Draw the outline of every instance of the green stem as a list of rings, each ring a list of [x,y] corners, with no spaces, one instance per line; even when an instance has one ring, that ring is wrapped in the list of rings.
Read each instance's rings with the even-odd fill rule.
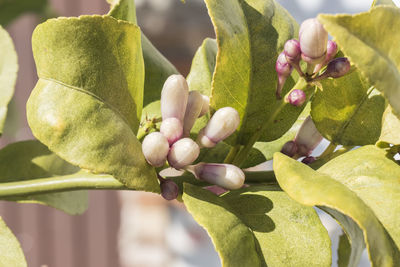
[[[235,157],[240,149],[241,146],[239,145],[240,144],[236,145],[232,147],[231,148],[224,161],[224,163],[228,163],[228,164],[232,163]]]
[[[285,105],[291,105],[283,100],[278,100],[275,104],[274,110],[272,114],[269,118],[267,122],[263,124],[262,128],[255,132],[244,147],[241,149],[232,162],[235,166],[240,166],[247,156],[254,145],[259,139],[262,133],[266,131],[267,128],[273,126],[276,122],[277,117],[285,107]],[[307,86],[308,86],[307,82],[304,78],[300,78],[296,84],[286,95],[283,99],[286,99],[289,94],[290,94],[292,90],[297,89],[306,90]]]
[[[106,189],[119,190],[129,190],[123,184],[111,176],[105,175],[94,175],[85,173],[81,175],[71,175],[55,177],[13,182],[0,183],[0,198],[9,197],[19,197],[24,196],[68,191],[85,190],[83,189],[98,190]]]

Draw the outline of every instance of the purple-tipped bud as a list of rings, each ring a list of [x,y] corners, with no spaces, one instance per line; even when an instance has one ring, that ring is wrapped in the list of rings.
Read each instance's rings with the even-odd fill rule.
[[[208,123],[205,128],[202,129],[198,136],[197,141],[201,146],[206,147],[212,147],[229,136],[234,133],[238,126],[240,122],[240,118],[238,112],[234,108],[230,107],[225,107],[216,111]]]
[[[294,141],[297,145],[298,149],[298,154],[301,156],[309,156],[316,146],[321,142],[323,138],[322,136],[318,131],[315,125],[310,116],[308,116],[300,128],[294,140]]]
[[[190,131],[192,128],[196,120],[199,116],[202,109],[203,103],[203,98],[201,94],[197,91],[190,91],[188,99],[188,101],[185,113],[183,127],[183,136],[187,137],[190,135]]]
[[[208,113],[209,109],[210,102],[210,98],[208,96],[204,95],[202,95],[203,101],[203,103],[201,111],[199,115],[199,117],[201,117]]]
[[[298,149],[296,143],[293,141],[287,141],[283,146],[280,152],[290,157],[292,157],[297,154]]]
[[[201,163],[198,164],[187,169],[194,174],[196,178],[221,187],[229,190],[240,189],[243,185],[245,180],[245,176],[242,170],[234,165],[228,164]]]
[[[163,120],[169,118],[176,118],[183,123],[183,120],[186,108],[188,97],[189,90],[188,89],[188,85],[185,79],[182,75],[171,75],[164,84],[161,94],[161,112]]]
[[[168,154],[168,161],[170,165],[176,169],[181,169],[186,166],[192,164],[197,158],[199,156],[200,150],[199,146],[191,139],[189,138],[183,138],[172,145]]]
[[[161,194],[163,198],[169,201],[176,199],[178,195],[179,191],[179,189],[176,183],[173,181],[169,179],[165,179],[160,182],[160,184]]]
[[[160,167],[164,164],[168,154],[169,150],[169,145],[166,137],[162,134],[158,132],[154,132],[149,134],[144,138],[142,145],[142,151],[146,159],[149,164],[155,167]]]
[[[167,138],[169,145],[171,145],[177,141],[182,137],[183,131],[182,123],[176,118],[167,118],[162,121],[160,128],[160,132]]]
[[[291,105],[296,106],[298,107],[303,105],[306,99],[306,95],[304,91],[303,90],[295,89],[288,95],[288,101]]]
[[[303,22],[300,27],[299,36],[300,45],[302,54],[302,59],[306,62],[312,64],[316,64],[321,62],[325,59],[325,55],[327,48],[328,34],[321,23],[315,18],[311,18],[313,19],[308,19]]]
[[[329,62],[325,73],[323,75],[328,76],[326,77],[338,78],[343,76],[348,73],[348,72],[350,69],[350,64],[349,60],[345,57],[340,57],[342,58],[336,58]]]
[[[287,78],[291,73],[293,69],[293,68],[287,60],[284,52],[282,52],[278,57],[277,59],[275,68],[278,75],[278,80],[276,92],[276,96],[279,100],[281,98],[281,94],[282,90]]]
[[[288,62],[291,63],[296,63],[298,64],[301,58],[301,53],[300,44],[298,40],[293,39],[287,41],[284,46],[284,53]]]
[[[316,159],[316,158],[311,156],[307,156],[309,157],[305,157],[304,160],[303,158],[301,162],[307,165],[312,163],[317,160]]]

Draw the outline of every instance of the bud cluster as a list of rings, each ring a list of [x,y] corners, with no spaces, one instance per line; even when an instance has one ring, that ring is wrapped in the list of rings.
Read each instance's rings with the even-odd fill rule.
[[[297,158],[301,157],[305,157],[302,162],[306,164],[309,164],[316,160],[315,158],[310,156],[312,152],[322,140],[323,138],[321,134],[318,131],[310,116],[308,116],[300,128],[296,136],[293,141],[289,141],[282,146],[281,153],[282,153],[290,157]]]
[[[192,170],[196,178],[218,185],[227,189],[233,189],[240,188],[244,182],[244,174],[240,169],[232,165],[226,164],[212,164],[200,163],[194,166],[190,165],[198,158],[201,147],[210,148],[214,147],[217,143],[225,139],[235,132],[239,125],[240,119],[238,112],[233,107],[224,107],[216,111],[207,124],[199,133],[196,142],[190,138],[190,131],[198,118],[208,113],[210,101],[208,97],[201,94],[197,91],[189,91],[187,82],[183,76],[179,75],[172,75],[166,80],[161,93],[161,110],[162,120],[160,128],[160,132],[153,132],[147,135],[142,142],[142,151],[148,163],[155,167],[160,167],[164,165],[167,159],[170,166],[176,169],[182,170],[183,169]],[[172,185],[163,180],[161,186],[162,192],[167,190],[171,191]],[[164,193],[169,198],[171,193]]]
[[[278,57],[276,64],[276,70],[278,77],[276,92],[277,99],[281,99],[282,90],[286,80],[294,69],[298,72],[300,76],[305,77],[308,82],[316,81],[330,77],[333,78],[338,78],[346,74],[350,69],[350,63],[347,58],[340,58],[334,59],[337,53],[338,49],[337,45],[334,41],[328,40],[328,34],[321,23],[315,17],[304,21],[300,27],[299,36],[299,40],[292,39],[287,41],[284,46],[284,51]],[[300,106],[305,102],[306,98],[305,94],[301,97],[298,92],[292,92],[297,100],[293,101],[287,100],[293,105]],[[301,60],[307,63],[307,70],[306,75],[299,65]],[[318,72],[327,65],[325,72],[318,76]]]

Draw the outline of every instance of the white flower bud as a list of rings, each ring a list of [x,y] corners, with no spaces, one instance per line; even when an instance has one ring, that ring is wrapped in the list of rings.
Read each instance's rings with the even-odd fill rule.
[[[161,94],[161,112],[163,120],[169,118],[176,118],[183,122],[185,112],[188,98],[188,93],[189,91],[187,82],[182,75],[171,75],[164,84]]]
[[[311,19],[308,19],[303,22],[300,27],[299,36],[300,45],[302,54],[302,58],[305,62],[309,63],[316,64],[324,60],[326,51],[327,50],[328,34],[321,23],[315,18]]]
[[[210,98],[208,96],[204,95],[202,95],[203,101],[203,103],[201,111],[199,115],[199,117],[201,117],[208,113],[209,109],[210,102]]]
[[[214,148],[212,147],[216,146],[216,143],[215,143],[208,138],[204,133],[205,128],[203,128],[198,134],[196,142],[198,143],[200,147],[210,148]]]
[[[240,118],[238,112],[234,108],[230,107],[225,107],[216,111],[206,126],[198,136],[197,141],[201,146],[208,147],[213,143],[216,144],[231,135],[238,127],[240,122]]]
[[[181,138],[183,133],[183,129],[182,124],[177,118],[168,118],[164,120],[163,120],[160,127],[160,132],[167,138],[169,145],[171,145]]]
[[[294,141],[297,145],[298,149],[297,153],[301,156],[309,156],[316,146],[321,142],[323,138],[322,136],[318,131],[310,116],[308,116],[300,128],[294,140]]]
[[[183,125],[183,136],[187,137],[190,135],[190,131],[192,128],[202,109],[203,103],[203,98],[201,94],[197,91],[190,91],[189,94],[188,101],[185,113]]]
[[[200,163],[187,169],[194,174],[196,178],[224,188],[230,190],[238,189],[242,187],[244,183],[245,179],[245,175],[241,169],[233,165],[229,164]]]
[[[199,156],[200,150],[199,146],[192,140],[189,138],[183,138],[172,145],[168,154],[168,161],[170,165],[176,169],[181,169],[186,166],[193,163],[197,158]]]
[[[160,167],[164,164],[168,154],[169,150],[169,145],[167,140],[165,136],[162,134],[158,132],[154,132],[149,134],[144,138],[142,145],[142,151],[146,159],[149,164],[155,167]]]

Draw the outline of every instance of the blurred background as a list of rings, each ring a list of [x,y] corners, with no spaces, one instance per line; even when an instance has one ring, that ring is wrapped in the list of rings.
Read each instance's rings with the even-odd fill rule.
[[[54,209],[34,204],[19,204],[0,201],[0,214],[20,241],[28,262],[28,266],[71,267],[145,267],[172,266],[176,267],[193,266],[221,266],[218,257],[206,232],[196,224],[181,204],[174,202],[166,202],[160,197],[152,194],[135,192],[113,192],[98,191],[90,193],[89,209],[82,216],[70,216]],[[192,57],[204,38],[216,36],[202,0],[187,0],[185,4],[178,0],[136,0],[139,25],[150,40],[177,68],[184,76],[188,75]],[[15,95],[11,103],[4,135],[0,140],[0,149],[11,142],[33,138],[26,121],[25,104],[37,80],[36,70],[31,50],[31,36],[34,29],[41,19],[36,13],[26,13],[8,24],[6,28],[13,39],[19,58],[19,70]],[[373,0],[278,0],[294,17],[300,23],[306,18],[314,17],[319,13],[355,13],[368,10]],[[47,13],[59,16],[78,16],[84,14],[104,14],[108,12],[109,6],[105,0],[48,0],[52,11]],[[321,218],[333,239],[333,266],[336,266],[336,250],[340,228],[328,215],[321,213]],[[0,0],[0,8],[10,4],[14,1]],[[361,266],[369,266],[365,252]]]

